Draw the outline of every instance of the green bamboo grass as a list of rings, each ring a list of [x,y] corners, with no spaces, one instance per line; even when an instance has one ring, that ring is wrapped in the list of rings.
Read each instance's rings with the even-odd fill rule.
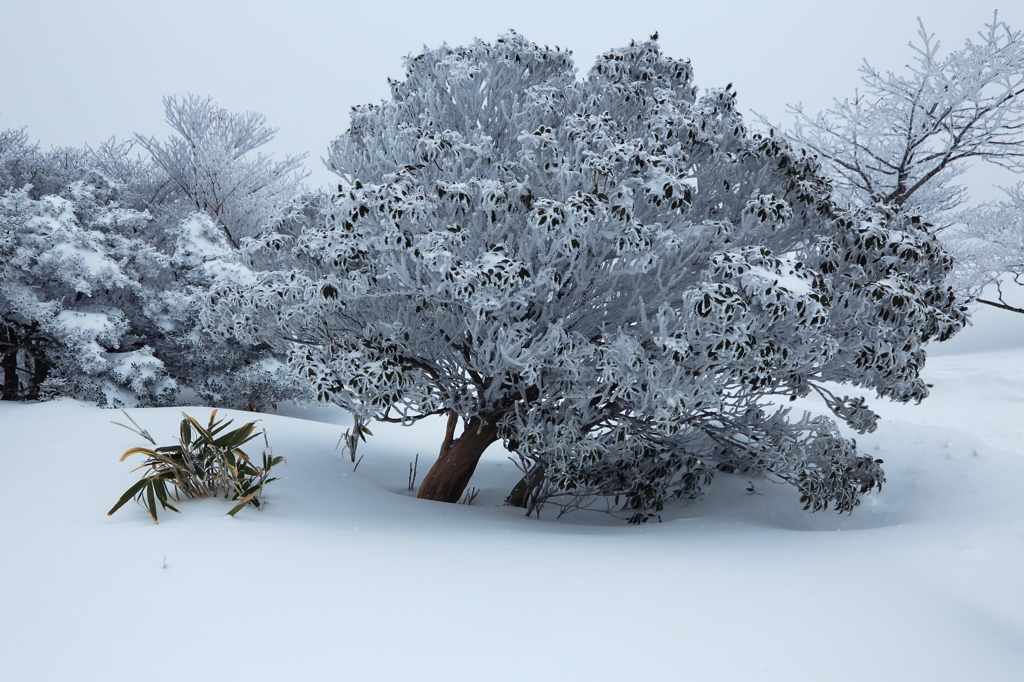
[[[278,478],[270,476],[271,468],[285,461],[281,456],[273,457],[264,431],[255,432],[256,422],[251,422],[231,431],[226,431],[234,420],[217,419],[215,409],[205,427],[192,417],[183,413],[177,445],[153,448],[133,446],[122,455],[121,462],[135,454],[145,455],[146,459],[136,470],[148,469],[149,473],[127,490],[107,514],[111,515],[133,498],[147,510],[155,524],[159,522],[156,507],[180,513],[170,500],[180,501],[182,495],[187,498],[224,497],[238,502],[226,515],[234,516],[249,504],[261,509],[264,486]],[[262,466],[257,465],[240,447],[262,434],[266,447],[262,454]],[[156,441],[125,412],[126,416],[135,428],[116,422],[156,445]]]

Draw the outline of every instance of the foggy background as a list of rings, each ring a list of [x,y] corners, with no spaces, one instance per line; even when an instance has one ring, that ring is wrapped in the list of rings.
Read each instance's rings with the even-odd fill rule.
[[[239,0],[181,0],[173,3],[142,0],[43,0],[6,2],[0,17],[0,129],[24,127],[43,147],[97,145],[112,137],[129,140],[135,132],[165,140],[171,133],[163,118],[163,96],[192,93],[209,97],[229,111],[259,110],[280,132],[262,152],[305,154],[310,189],[335,182],[321,161],[331,140],[345,131],[351,106],[378,102],[390,95],[386,79],[403,77],[403,57],[446,43],[457,47],[478,38],[490,42],[511,28],[534,42],[571,48],[580,75],[587,73],[598,53],[658,34],[665,55],[692,60],[696,84],[702,88],[735,86],[741,111],[756,128],[752,109],[787,127],[792,122],[785,105],[803,102],[809,114],[827,108],[834,97],[851,97],[860,83],[858,69],[865,58],[878,69],[900,72],[913,56],[907,42],[916,39],[918,15],[942,42],[944,51],[957,49],[991,20],[994,8],[1013,29],[1024,29],[1024,2],[997,7],[965,1],[863,0],[840,2],[723,0],[698,2],[683,0],[618,2],[554,0],[484,3],[465,0],[356,2]],[[1006,347],[1024,342],[1024,316],[986,309],[975,314],[976,327],[930,351],[940,353]],[[984,166],[968,176],[972,196],[982,201],[1001,197],[992,183],[1010,184],[1022,179]]]
[[[173,3],[130,0],[6,2],[0,20],[0,129],[26,127],[30,138],[49,145],[96,145],[113,136],[125,140],[136,132],[164,139],[171,131],[163,120],[162,96],[191,93],[207,96],[230,111],[257,110],[280,131],[269,152],[308,153],[309,185],[314,188],[334,180],[320,161],[332,139],[346,130],[350,107],[388,97],[387,78],[403,77],[402,57],[444,44],[463,45],[477,38],[490,42],[511,28],[534,42],[571,48],[580,74],[585,74],[599,53],[658,32],[665,55],[692,60],[698,87],[735,86],[742,112],[755,110],[788,125],[785,104],[803,102],[811,112],[827,107],[833,97],[850,97],[859,83],[857,70],[864,58],[881,69],[900,70],[912,57],[906,43],[915,37],[919,15],[949,50],[957,48],[991,19],[993,7],[970,2],[860,0],[840,3],[798,1],[764,2],[729,0],[690,2],[686,0],[618,2],[552,0],[493,3],[446,0],[431,2],[273,2],[262,0],[182,0]],[[1024,28],[1024,6],[1017,3],[999,13],[1014,28]]]

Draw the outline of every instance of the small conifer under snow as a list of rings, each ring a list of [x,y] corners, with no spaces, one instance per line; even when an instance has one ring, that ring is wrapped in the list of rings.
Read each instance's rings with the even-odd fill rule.
[[[0,131],[0,400],[18,400],[70,396],[107,405],[162,405],[198,399],[223,406],[269,409],[276,400],[301,397],[281,371],[282,363],[264,347],[245,347],[233,340],[214,339],[199,323],[198,309],[213,281],[226,278],[245,283],[253,279],[234,243],[288,214],[302,178],[294,174],[295,158],[276,165],[263,156],[250,160],[245,155],[274,134],[256,114],[236,116],[192,97],[166,101],[168,121],[193,136],[186,143],[177,137],[158,149],[178,150],[176,159],[190,168],[192,185],[152,162],[132,156],[132,145],[110,142],[97,149],[58,149],[45,153],[29,143],[23,131]],[[215,211],[208,196],[227,196]]]

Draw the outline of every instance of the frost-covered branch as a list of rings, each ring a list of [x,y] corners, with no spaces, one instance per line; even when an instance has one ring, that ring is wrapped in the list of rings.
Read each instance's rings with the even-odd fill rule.
[[[968,198],[967,188],[956,181],[974,161],[985,161],[1017,173],[1024,172],[1024,33],[1012,30],[995,16],[975,40],[967,40],[961,49],[942,55],[939,42],[919,20],[918,41],[910,43],[914,60],[903,75],[880,71],[865,62],[861,70],[864,89],[851,100],[837,100],[829,110],[816,115],[807,114],[801,106],[791,108],[796,118],[790,138],[820,156],[842,200],[852,207],[875,207],[899,215],[917,215],[924,218],[957,255],[957,269],[953,280],[959,291],[972,297],[1005,274],[1022,272],[1009,264],[1024,255],[1015,245],[1008,250],[1006,225],[1020,223],[1011,213],[1020,207],[988,206],[963,211]],[[1012,311],[1014,306],[998,305]]]
[[[164,98],[166,120],[178,135],[162,143],[151,137],[137,135],[136,139],[152,156],[154,162],[164,170],[176,186],[199,211],[206,212],[224,232],[229,244],[237,250],[242,239],[255,236],[269,227],[270,223],[299,192],[304,175],[299,172],[305,156],[288,156],[281,162],[259,153],[249,154],[273,139],[277,129],[268,127],[264,115],[254,112],[232,113],[216,106],[211,99],[188,95],[180,100],[176,97]]]
[[[419,495],[457,502],[484,448],[499,439],[521,459],[525,476],[508,498],[534,512],[545,503],[585,509],[601,496],[634,522],[655,516],[669,500],[697,496],[716,471],[759,471],[799,487],[806,508],[848,510],[884,480],[878,463],[859,454],[826,417],[795,418],[769,404],[819,391],[826,410],[860,430],[872,429],[874,416],[864,403],[823,392],[824,382],[855,384],[905,402],[928,394],[920,375],[925,340],[950,336],[965,323],[959,299],[943,284],[952,262],[919,220],[878,211],[847,212],[833,202],[818,162],[776,136],[749,134],[729,90],[697,91],[689,63],[664,57],[655,42],[636,43],[600,56],[585,80],[578,81],[568,53],[539,47],[512,33],[493,43],[431,50],[408,61],[406,79],[392,84],[392,100],[353,110],[350,129],[333,143],[328,163],[344,182],[323,204],[323,217],[293,235],[268,234],[250,244],[249,257],[267,264],[255,285],[218,284],[204,319],[248,342],[263,341],[289,353],[291,371],[320,397],[366,416],[411,422],[420,416],[448,412],[449,431]],[[455,438],[455,417],[465,426]]]

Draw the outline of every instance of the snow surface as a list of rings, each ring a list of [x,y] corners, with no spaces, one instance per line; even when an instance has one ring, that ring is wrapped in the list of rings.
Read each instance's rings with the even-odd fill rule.
[[[420,502],[406,489],[410,463],[419,452],[419,479],[432,462],[444,430],[441,420],[406,428],[376,424],[357,471],[334,450],[346,419],[339,411],[309,408],[261,417],[275,454],[286,455],[285,479],[269,484],[266,511],[247,510],[230,519],[226,500],[185,501],[180,515],[164,512],[158,527],[133,503],[108,518],[105,513],[139,475],[119,455],[143,440],[110,422],[123,415],[68,400],[37,404],[0,403],[0,678],[7,680],[211,680],[253,676],[270,680],[783,680],[1016,681],[1024,679],[1024,455],[1024,347],[930,358],[925,374],[935,389],[920,407],[873,402],[884,417],[876,434],[857,438],[862,449],[884,459],[889,483],[848,516],[802,513],[794,488],[744,476],[719,476],[704,499],[672,510],[662,522],[632,528],[601,514],[545,515],[538,521],[499,504],[519,475],[498,447],[487,453],[472,484],[482,490],[472,506]],[[131,416],[163,445],[173,441],[181,409],[130,410]],[[210,409],[197,407],[185,411],[204,421]],[[254,415],[232,412],[238,426]]]
[[[56,322],[70,329],[90,334],[94,338],[103,335],[109,335],[114,333],[114,325],[109,316],[105,313],[85,312],[69,310],[64,310],[56,316]]]

